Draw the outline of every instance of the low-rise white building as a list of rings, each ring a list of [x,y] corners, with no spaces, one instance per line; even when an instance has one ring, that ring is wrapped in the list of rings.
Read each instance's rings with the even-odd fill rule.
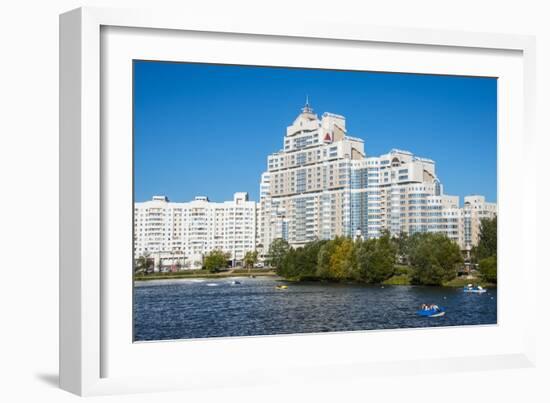
[[[206,196],[199,196],[189,202],[170,202],[166,196],[155,196],[149,201],[135,203],[134,216],[134,257],[147,256],[176,260],[182,267],[195,268],[202,264],[203,255],[213,250],[221,250],[228,253],[230,260],[234,263],[242,261],[246,252],[255,250],[256,228],[256,203],[248,200],[248,194],[244,192],[234,193],[233,201],[217,202],[211,202]]]

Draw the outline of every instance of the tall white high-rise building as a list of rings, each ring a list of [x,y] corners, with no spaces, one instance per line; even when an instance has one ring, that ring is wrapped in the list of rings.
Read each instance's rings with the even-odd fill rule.
[[[351,236],[350,184],[351,162],[365,158],[363,140],[349,136],[346,130],[345,117],[325,112],[320,119],[307,103],[302,111],[291,125],[287,127],[282,149],[268,156],[267,171],[262,174],[260,188],[260,243],[265,253],[273,239],[281,237],[287,240],[296,247],[317,239],[330,239],[340,235]]]
[[[149,201],[135,203],[134,218],[134,254],[135,258],[145,255],[169,257],[173,255],[185,260],[185,265],[191,267],[200,265],[203,255],[213,250],[221,250],[229,254],[230,260],[239,261],[243,259],[246,252],[255,250],[256,232],[256,202],[248,200],[248,193],[241,192],[234,194],[233,200],[219,203],[209,201],[207,197],[201,196],[190,202],[180,203],[170,202],[166,196],[155,196]]]
[[[436,174],[435,164],[433,160],[416,156],[410,152],[396,149],[377,157],[366,157],[363,140],[347,135],[345,117],[325,112],[320,119],[307,103],[291,126],[287,127],[282,150],[268,156],[267,171],[262,174],[260,188],[260,211],[258,227],[259,242],[265,255],[273,239],[284,238],[293,246],[299,246],[317,239],[331,239],[337,236],[376,238],[386,229],[393,237],[403,233],[434,232],[443,233],[466,249],[477,243],[481,217],[490,218],[496,214],[496,204],[487,202],[478,196],[466,197],[464,208],[460,208],[459,197],[444,194],[442,185]]]

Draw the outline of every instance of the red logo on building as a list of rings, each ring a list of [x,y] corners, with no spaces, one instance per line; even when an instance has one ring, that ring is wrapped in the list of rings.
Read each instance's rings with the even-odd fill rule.
[[[332,138],[330,134],[330,133],[327,132],[325,136],[323,141],[326,142],[332,142]]]

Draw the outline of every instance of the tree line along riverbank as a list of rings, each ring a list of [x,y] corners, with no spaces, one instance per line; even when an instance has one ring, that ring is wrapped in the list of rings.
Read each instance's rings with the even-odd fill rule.
[[[321,240],[312,242],[298,248],[293,248],[284,239],[278,239],[273,242],[269,250],[270,264],[279,276],[292,281],[318,280],[333,281],[351,281],[366,284],[456,286],[462,286],[473,282],[486,285],[497,284],[497,218],[481,220],[479,243],[471,252],[470,263],[477,264],[478,269],[468,276],[460,276],[464,267],[464,258],[458,245],[444,234],[436,233],[417,233],[410,236],[403,234],[393,238],[388,232],[384,232],[381,237],[367,240],[338,237],[332,240]]]
[[[497,218],[481,220],[479,244],[471,250],[470,263],[478,267],[467,276],[462,275],[465,261],[457,243],[440,233],[417,233],[410,236],[403,234],[397,237],[390,236],[389,232],[384,232],[381,237],[367,240],[338,237],[332,240],[321,240],[312,242],[297,248],[292,247],[283,239],[275,239],[270,246],[267,262],[269,269],[240,268],[220,271],[220,267],[227,261],[224,253],[220,251],[213,251],[206,255],[204,269],[161,273],[136,272],[133,278],[137,281],[167,279],[198,278],[221,278],[241,276],[276,276],[288,281],[354,282],[368,284],[399,285],[422,285],[460,287],[470,283],[486,286],[497,285]],[[247,253],[248,259],[244,262],[249,267],[253,266],[257,258],[257,253]]]

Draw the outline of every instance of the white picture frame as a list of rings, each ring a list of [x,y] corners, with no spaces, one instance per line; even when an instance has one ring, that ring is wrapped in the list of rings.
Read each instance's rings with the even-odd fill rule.
[[[82,7],[60,16],[60,386],[78,395],[91,395],[282,382],[292,382],[299,373],[301,379],[334,380],[336,368],[340,378],[375,375],[527,367],[535,364],[535,295],[532,289],[513,289],[512,276],[502,275],[504,268],[520,265],[516,279],[536,277],[535,242],[528,243],[523,235],[536,229],[536,208],[526,199],[528,192],[513,192],[514,188],[535,189],[535,175],[516,177],[510,161],[528,162],[535,150],[534,116],[535,66],[535,39],[529,36],[357,26],[316,21],[250,21],[245,18],[219,21],[147,10],[124,10]],[[405,70],[428,73],[472,74],[502,70],[503,90],[499,97],[499,326],[369,332],[354,332],[320,335],[232,338],[194,341],[134,344],[125,335],[128,331],[127,305],[112,305],[111,293],[117,289],[132,278],[107,270],[113,257],[106,239],[121,241],[125,230],[131,244],[131,234],[124,225],[113,228],[109,220],[124,207],[113,204],[115,189],[126,189],[124,171],[110,171],[112,154],[122,152],[126,161],[131,154],[122,136],[112,134],[114,126],[127,132],[127,120],[110,120],[111,109],[128,114],[128,80],[102,81],[102,74],[120,74],[117,69],[136,54],[181,59],[182,55],[170,56],[175,41],[187,32],[198,38],[216,33],[216,39],[251,38],[256,44],[266,41],[282,49],[271,54],[277,59],[285,49],[290,54],[293,41],[303,46],[330,46],[337,51],[339,47],[394,46],[396,63],[409,48],[425,57],[407,61],[411,67]],[[481,340],[479,350],[454,347],[431,354],[413,354],[406,348],[420,338],[444,344],[461,337]],[[342,353],[328,354],[321,358],[315,356],[315,343],[330,346],[336,343],[347,345]],[[487,67],[460,65],[456,60],[466,59],[466,52],[474,59],[488,54]],[[248,63],[273,63],[259,52],[251,52]],[[377,355],[384,343],[404,346],[391,354]],[[142,365],[159,376],[138,376],[130,367]],[[508,298],[522,301],[522,307],[531,313],[521,317]],[[369,347],[345,360],[338,358],[353,351],[366,342]],[[145,36],[131,46],[121,46],[139,31]],[[437,64],[433,52],[444,52],[450,59]],[[211,60],[221,62],[231,57],[220,50]],[[282,350],[295,352],[291,359],[279,360],[278,355]],[[105,64],[104,57],[120,58],[120,64]],[[240,368],[234,376],[225,372],[230,366]],[[107,42],[102,33],[111,31],[115,36]],[[185,364],[167,357],[187,357]],[[114,54],[102,49],[110,46],[118,51]],[[515,228],[513,236],[502,230]],[[500,256],[510,257],[503,265]],[[505,94],[517,94],[512,101]],[[497,59],[507,53],[514,57]],[[353,67],[348,57],[345,67]]]

